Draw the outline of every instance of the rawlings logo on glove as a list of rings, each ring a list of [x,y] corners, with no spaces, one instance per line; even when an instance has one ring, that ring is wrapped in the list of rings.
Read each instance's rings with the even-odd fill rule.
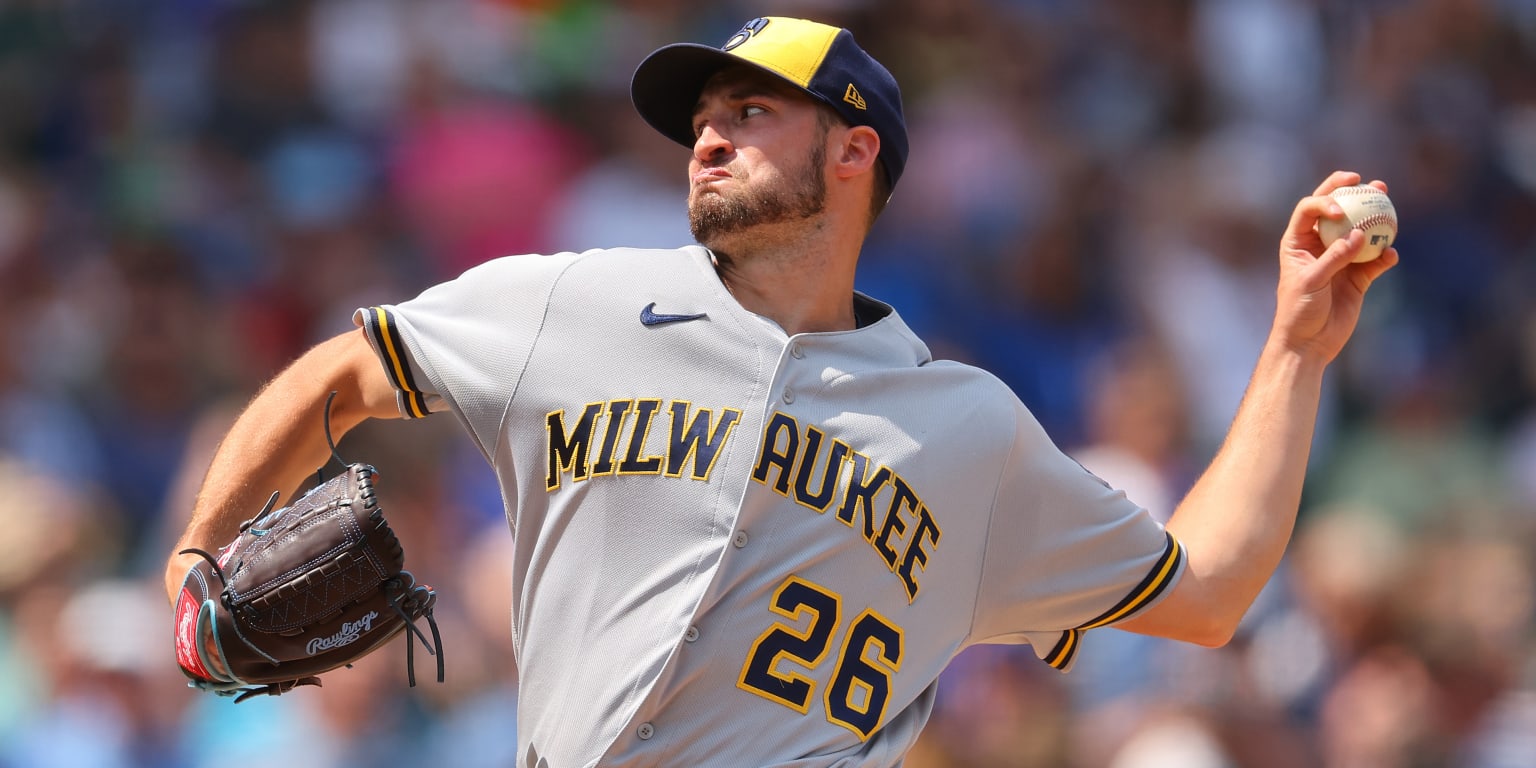
[[[306,647],[306,652],[312,656],[322,651],[337,648],[354,643],[365,633],[371,630],[374,619],[378,618],[378,611],[371,611],[356,622],[344,624],[339,632],[329,637],[317,637],[310,640]]]

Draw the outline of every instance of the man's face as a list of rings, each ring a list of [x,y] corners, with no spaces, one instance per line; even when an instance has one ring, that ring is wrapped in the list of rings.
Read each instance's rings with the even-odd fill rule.
[[[806,220],[824,212],[826,199],[824,171],[827,126],[818,117],[818,107],[806,96],[771,77],[747,68],[732,68],[713,76],[702,92],[693,118],[696,140],[690,164],[689,218],[694,239],[708,247],[728,250],[730,244],[759,226]]]

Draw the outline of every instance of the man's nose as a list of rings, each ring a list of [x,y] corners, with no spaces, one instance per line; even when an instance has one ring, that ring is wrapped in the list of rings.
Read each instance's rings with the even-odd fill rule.
[[[700,131],[693,147],[694,155],[700,162],[707,163],[716,162],[722,157],[733,151],[733,146],[729,140],[711,125],[707,124]]]

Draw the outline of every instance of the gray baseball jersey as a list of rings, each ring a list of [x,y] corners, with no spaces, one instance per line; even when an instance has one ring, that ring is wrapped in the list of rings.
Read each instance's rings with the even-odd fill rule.
[[[408,418],[446,410],[456,414],[498,475],[515,541],[513,629],[520,676],[519,751],[528,766],[898,766],[932,710],[937,676],[969,644],[1027,642],[1052,667],[1069,667],[1081,631],[1129,617],[1164,595],[1183,569],[1181,547],[1149,515],[1059,451],[1008,387],[976,368],[937,360],[889,307],[859,295],[859,304],[882,318],[854,331],[787,336],[777,325],[742,308],[718,279],[707,249],[619,250],[496,259],[401,304],[359,309],[355,316],[376,349]]]

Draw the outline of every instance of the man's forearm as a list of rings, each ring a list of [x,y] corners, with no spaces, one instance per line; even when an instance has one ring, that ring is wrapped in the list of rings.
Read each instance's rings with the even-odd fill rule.
[[[1210,622],[1211,640],[1225,642],[1280,562],[1296,521],[1319,406],[1324,363],[1271,343],[1265,347],[1224,444],[1202,476],[1176,510],[1167,527],[1185,546],[1189,557],[1185,579],[1194,581],[1187,596],[1197,599]]]
[[[369,365],[376,366],[358,334],[349,334],[318,345],[271,381],[246,407],[217,448],[195,500],[192,516],[173,553],[193,546],[211,552],[232,540],[240,524],[258,513],[274,491],[281,492],[284,504],[331,455],[325,432],[325,403],[331,390],[338,393],[329,416],[332,434],[335,440],[385,405],[377,386],[365,396],[363,381],[355,374]],[[172,555],[166,574],[168,595],[175,599],[189,556]]]

